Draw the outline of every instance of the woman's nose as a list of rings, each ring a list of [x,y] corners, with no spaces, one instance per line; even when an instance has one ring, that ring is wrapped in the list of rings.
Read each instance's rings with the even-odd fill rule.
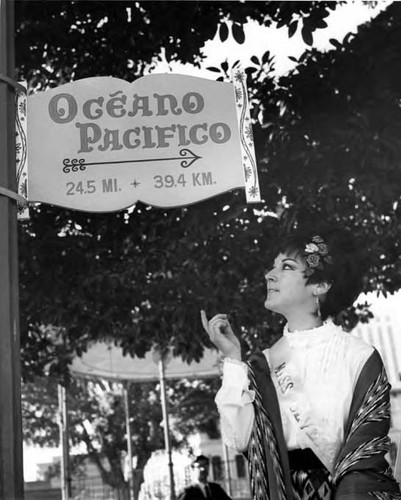
[[[276,276],[274,272],[274,269],[270,269],[265,275],[265,278],[267,282],[272,281],[276,281]]]

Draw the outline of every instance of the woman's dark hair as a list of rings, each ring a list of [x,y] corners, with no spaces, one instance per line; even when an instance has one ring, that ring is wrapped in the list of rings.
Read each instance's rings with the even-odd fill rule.
[[[276,250],[276,255],[281,252],[288,253],[303,257],[307,265],[307,283],[316,283],[325,282],[330,283],[331,287],[321,305],[321,315],[323,320],[330,316],[334,317],[351,306],[363,290],[364,286],[364,278],[368,270],[368,262],[364,246],[350,231],[336,227],[324,228],[302,229],[296,230],[279,241]]]

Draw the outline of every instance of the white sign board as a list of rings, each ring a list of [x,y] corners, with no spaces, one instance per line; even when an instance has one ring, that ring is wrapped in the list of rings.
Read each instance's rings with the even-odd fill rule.
[[[238,187],[246,187],[247,201],[260,201],[250,122],[243,73],[239,71],[235,84],[218,82],[202,78],[172,74],[155,74],[140,78],[133,83],[111,77],[97,77],[80,80],[28,97],[28,195],[30,201],[47,203],[89,212],[107,212],[123,209],[139,201],[158,207],[174,207],[188,205]]]

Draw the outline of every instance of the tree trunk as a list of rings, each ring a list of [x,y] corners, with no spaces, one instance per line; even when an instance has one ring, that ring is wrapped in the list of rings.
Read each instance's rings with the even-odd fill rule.
[[[140,489],[144,479],[143,469],[134,469],[133,472],[133,488],[134,500],[138,500],[139,496]]]

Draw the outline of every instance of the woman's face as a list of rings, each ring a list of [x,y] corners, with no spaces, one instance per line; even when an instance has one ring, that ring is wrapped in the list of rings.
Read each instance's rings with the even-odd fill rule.
[[[313,293],[315,286],[306,284],[307,279],[305,275],[306,265],[305,261],[300,256],[293,253],[280,253],[275,259],[273,267],[267,272],[265,276],[267,284],[267,296],[265,302],[265,307],[270,310],[281,314],[286,317],[298,313],[314,312],[316,305],[316,299]]]

